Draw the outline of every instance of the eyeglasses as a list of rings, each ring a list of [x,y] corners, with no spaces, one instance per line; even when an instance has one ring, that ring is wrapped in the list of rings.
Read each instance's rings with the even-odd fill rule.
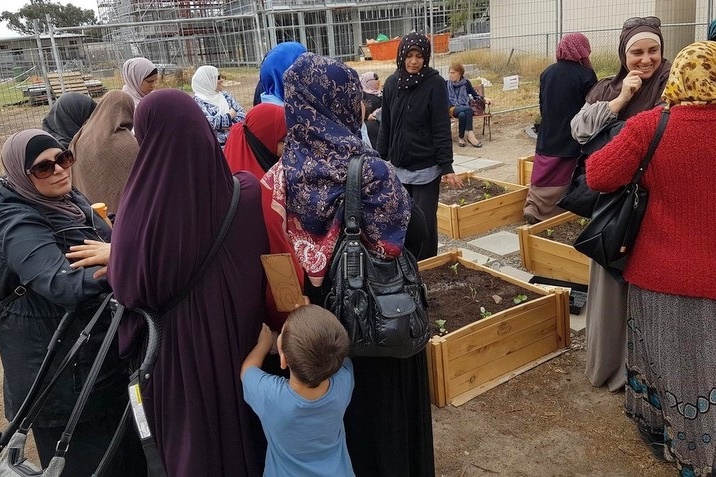
[[[630,28],[638,26],[646,26],[657,27],[657,28],[661,26],[661,22],[659,18],[654,16],[650,16],[646,17],[633,17],[626,20],[623,25],[623,28]]]
[[[54,160],[45,160],[32,166],[26,170],[27,176],[31,174],[38,179],[43,179],[52,176],[55,170],[55,165],[59,165],[63,169],[67,169],[75,163],[75,158],[71,151],[66,150],[60,152],[56,155]]]
[[[373,78],[376,82],[379,78],[377,73],[374,73]]]
[[[223,80],[225,78],[221,75],[218,75],[217,77],[217,81]]]

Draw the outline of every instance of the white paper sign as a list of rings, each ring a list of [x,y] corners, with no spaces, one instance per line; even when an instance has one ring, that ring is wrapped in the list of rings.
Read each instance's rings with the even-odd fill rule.
[[[519,77],[518,75],[515,75],[511,76],[503,77],[503,91],[513,90],[517,90],[519,86]]]

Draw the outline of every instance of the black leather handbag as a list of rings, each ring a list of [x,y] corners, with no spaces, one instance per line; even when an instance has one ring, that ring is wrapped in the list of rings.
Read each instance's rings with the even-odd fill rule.
[[[599,150],[616,136],[622,128],[625,121],[618,120],[611,123],[596,133],[587,143],[582,146],[582,150],[577,159],[578,160],[567,188],[556,205],[561,208],[587,218],[591,218],[600,193],[589,188],[586,181],[586,161],[590,155]]]
[[[635,241],[647,207],[648,197],[648,191],[639,184],[644,172],[650,161],[660,141],[667,124],[670,113],[666,108],[662,113],[658,127],[646,153],[632,179],[630,183],[611,193],[599,195],[592,219],[573,244],[575,249],[591,258],[607,270],[615,274],[621,274],[626,264],[627,257]]]
[[[374,255],[363,245],[360,235],[361,184],[362,156],[353,156],[349,164],[345,200],[344,226],[345,232],[337,244],[328,273],[331,280],[331,287],[323,306],[336,315],[347,331],[351,342],[350,356],[408,358],[424,348],[429,338],[426,291],[418,272],[417,260],[406,248],[393,260],[382,259]]]

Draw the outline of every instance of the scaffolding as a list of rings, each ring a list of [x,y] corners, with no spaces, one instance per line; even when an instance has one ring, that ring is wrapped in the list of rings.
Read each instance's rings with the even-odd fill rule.
[[[99,21],[108,27],[103,39],[114,53],[117,64],[123,58],[142,56],[150,58],[157,64],[173,64],[179,66],[202,64],[213,64],[221,66],[256,66],[260,63],[265,53],[278,43],[289,41],[298,41],[305,45],[309,51],[346,60],[355,60],[360,54],[360,47],[381,34],[390,38],[402,36],[411,31],[442,33],[451,30],[450,18],[456,2],[444,0],[130,0],[98,0]],[[489,4],[487,0],[472,0],[471,22],[483,21],[487,14]]]

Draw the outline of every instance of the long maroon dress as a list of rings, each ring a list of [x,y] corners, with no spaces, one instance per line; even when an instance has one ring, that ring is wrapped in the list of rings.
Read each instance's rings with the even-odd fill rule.
[[[264,314],[264,282],[259,255],[268,251],[257,179],[249,173],[240,174],[241,194],[233,223],[221,248],[203,277],[184,300],[163,317],[163,342],[153,377],[145,394],[145,406],[168,475],[175,477],[217,476],[259,476],[262,472],[266,445],[259,421],[243,400],[240,372],[242,362],[256,342]],[[113,235],[109,279],[119,302],[127,306],[159,311],[184,290],[208,253],[229,207],[232,195],[232,177],[215,137],[199,108],[189,96],[178,90],[159,90],[143,99],[135,114],[135,129],[140,149],[121,199]],[[136,340],[137,323],[126,323],[119,336],[124,348]]]

